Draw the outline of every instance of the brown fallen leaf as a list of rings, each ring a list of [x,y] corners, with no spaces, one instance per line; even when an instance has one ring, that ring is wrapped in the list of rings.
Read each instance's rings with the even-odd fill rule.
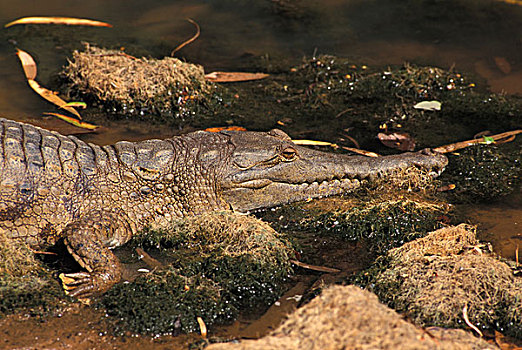
[[[415,147],[415,141],[410,135],[406,133],[401,133],[395,132],[393,133],[378,133],[377,138],[386,146],[392,148],[398,149],[402,151],[413,151]]]
[[[40,95],[41,97],[63,109],[75,115],[80,119],[82,119],[79,113],[72,107],[67,106],[67,102],[63,100],[52,91],[40,86],[36,81],[32,79],[28,79],[28,82],[32,89]]]
[[[75,126],[86,129],[90,130],[94,130],[98,128],[99,126],[83,121],[76,119],[76,118],[64,115],[57,113],[47,112],[43,114],[45,115],[49,115],[54,116]]]
[[[17,55],[18,57],[21,62],[25,75],[27,79],[35,79],[37,74],[37,67],[35,62],[31,55],[24,51],[19,49],[17,49]]]
[[[498,69],[505,74],[509,74],[511,71],[511,66],[509,62],[503,57],[497,57],[499,56],[495,57],[494,56],[494,61]]]
[[[228,127],[213,127],[205,129],[204,130],[204,131],[211,132],[218,132],[226,130],[231,131],[247,131],[247,129],[243,127],[237,126],[230,126]]]
[[[205,78],[213,82],[238,82],[245,81],[258,80],[263,79],[269,76],[269,74],[263,73],[258,73],[236,72],[213,72],[205,75]]]
[[[495,334],[495,341],[496,345],[498,345],[501,350],[522,350],[522,347],[520,347],[514,344],[515,339],[510,339],[510,338],[495,330],[494,332]]]
[[[93,20],[80,18],[64,17],[43,17],[38,16],[34,17],[26,17],[15,20],[4,25],[5,28],[15,25],[20,24],[54,24],[75,25],[79,25],[101,27],[112,27],[112,25],[104,22]]]

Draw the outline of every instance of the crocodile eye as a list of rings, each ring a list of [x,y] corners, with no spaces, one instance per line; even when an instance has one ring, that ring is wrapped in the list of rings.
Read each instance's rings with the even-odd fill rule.
[[[288,147],[284,149],[283,150],[281,153],[283,160],[287,161],[291,161],[292,160],[297,156],[297,152],[294,148],[290,147]]]

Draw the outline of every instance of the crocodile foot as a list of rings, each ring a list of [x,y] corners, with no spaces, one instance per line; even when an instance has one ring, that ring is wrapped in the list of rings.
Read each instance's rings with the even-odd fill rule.
[[[85,300],[95,294],[100,294],[108,290],[114,283],[110,281],[114,278],[109,273],[83,272],[78,272],[76,273],[68,273],[66,274],[62,273],[58,276],[62,282],[65,294],[80,300]]]

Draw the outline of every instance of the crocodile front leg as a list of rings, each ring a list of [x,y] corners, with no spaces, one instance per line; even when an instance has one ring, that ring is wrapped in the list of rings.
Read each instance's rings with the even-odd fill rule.
[[[128,241],[131,236],[131,231],[128,225],[110,214],[99,212],[95,212],[67,226],[64,233],[66,245],[70,253],[75,259],[87,272],[68,273],[60,275],[66,294],[78,298],[87,298],[93,295],[105,292],[121,279],[122,273],[121,265],[117,257],[109,250]]]

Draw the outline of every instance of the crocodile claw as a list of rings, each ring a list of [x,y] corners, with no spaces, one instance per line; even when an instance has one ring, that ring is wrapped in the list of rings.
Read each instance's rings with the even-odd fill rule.
[[[62,273],[58,276],[62,282],[64,291],[66,295],[79,299],[81,301],[91,297],[93,294],[103,292],[108,288],[102,286],[106,285],[107,278],[106,274],[100,273],[76,272],[78,273],[68,273],[66,274]]]

